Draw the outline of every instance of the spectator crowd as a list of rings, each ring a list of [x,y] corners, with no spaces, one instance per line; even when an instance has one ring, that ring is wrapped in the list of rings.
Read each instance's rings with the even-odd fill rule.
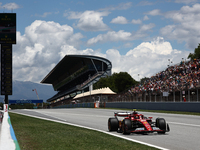
[[[187,61],[182,61],[178,64],[173,66],[168,66],[168,68],[164,71],[162,71],[158,73],[150,78],[145,80],[144,82],[140,83],[134,87],[132,87],[129,91],[129,92],[138,93],[151,90],[152,91],[158,91],[158,90],[162,92],[168,91],[172,92],[171,91],[175,90],[175,91],[179,90],[180,91],[186,89],[190,89],[200,87],[200,59],[195,59],[193,60],[185,62]]]

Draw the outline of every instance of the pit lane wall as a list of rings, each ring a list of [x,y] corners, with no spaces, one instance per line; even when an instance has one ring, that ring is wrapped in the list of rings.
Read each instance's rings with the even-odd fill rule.
[[[4,111],[3,122],[2,120],[1,130],[0,145],[0,150],[20,150],[20,148],[17,140],[15,136],[15,135],[10,119],[8,112],[9,111]]]
[[[104,103],[100,103],[99,106],[99,107],[108,108],[118,108],[135,109],[154,110],[158,110],[173,111],[194,112],[199,112],[200,114],[200,102],[108,102]],[[85,108],[94,108],[94,103],[77,103],[79,104],[74,104],[62,105],[55,107],[52,108],[80,108],[78,107]]]

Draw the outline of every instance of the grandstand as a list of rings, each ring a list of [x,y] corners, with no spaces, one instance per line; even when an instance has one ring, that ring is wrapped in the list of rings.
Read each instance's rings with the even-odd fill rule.
[[[55,91],[58,91],[58,93],[52,97],[47,100],[47,102],[50,102],[51,106],[55,106],[64,103],[69,103],[72,98],[76,96],[76,95],[93,89],[93,84],[97,82],[100,78],[108,76],[112,75],[111,74],[112,65],[110,61],[104,58],[90,55],[66,55],[48,74],[41,82],[41,83],[48,84],[52,84],[53,87]]]
[[[172,66],[168,66],[168,68],[167,69],[155,74],[154,76],[143,81],[143,83],[139,83],[138,85],[134,85],[134,86],[124,93],[117,94],[116,97],[112,99],[115,101],[126,101],[147,102],[199,102],[200,100],[200,59],[195,59],[186,62],[182,61],[178,64]]]

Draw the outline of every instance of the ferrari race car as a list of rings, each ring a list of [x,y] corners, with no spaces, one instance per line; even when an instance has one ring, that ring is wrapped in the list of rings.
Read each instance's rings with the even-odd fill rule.
[[[118,112],[114,113],[114,116],[116,117],[110,118],[108,120],[108,130],[111,131],[116,131],[121,132],[124,134],[137,133],[141,133],[145,134],[149,133],[156,132],[160,134],[165,134],[165,132],[169,132],[170,130],[169,126],[163,118],[156,118],[155,122],[152,121],[152,117],[145,117],[144,115],[140,114],[135,110],[132,112]],[[119,121],[118,117],[124,117],[124,119],[120,120]]]

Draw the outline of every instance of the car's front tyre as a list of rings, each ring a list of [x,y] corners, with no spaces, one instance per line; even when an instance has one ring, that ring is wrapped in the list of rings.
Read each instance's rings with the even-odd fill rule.
[[[125,134],[130,134],[131,133],[130,129],[131,131],[131,120],[127,119],[124,119],[122,122],[122,127],[121,127],[122,129],[122,133]]]
[[[161,130],[163,131],[158,131],[159,134],[165,134],[166,131],[169,131],[169,126],[166,122],[164,118],[157,118],[156,121],[156,127],[157,127]]]

